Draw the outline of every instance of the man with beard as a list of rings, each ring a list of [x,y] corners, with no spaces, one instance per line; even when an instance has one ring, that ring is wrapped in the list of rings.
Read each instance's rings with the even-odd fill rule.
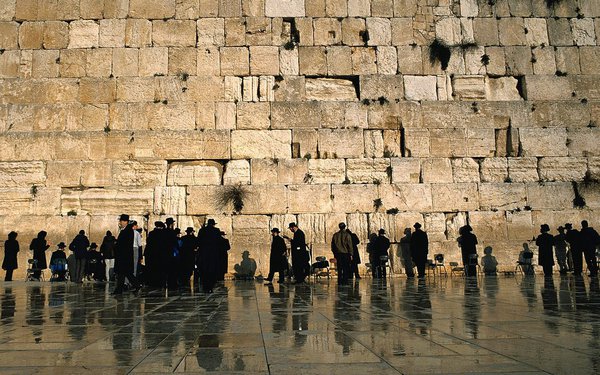
[[[195,230],[191,227],[188,227],[185,231],[186,235],[181,238],[180,259],[180,277],[181,275],[180,284],[183,287],[189,287],[190,283],[190,279],[194,271],[196,255],[196,251],[198,244],[197,238],[194,234]]]
[[[426,233],[422,229],[421,231],[422,225],[418,222],[413,225],[415,231],[411,234],[410,241],[410,248],[412,260],[416,264],[419,278],[425,278],[425,268],[427,260],[428,252],[428,237]]]
[[[162,288],[166,287],[166,280],[167,274],[166,265],[169,259],[169,252],[167,240],[167,234],[165,230],[165,224],[159,220],[154,223],[155,228],[148,234],[147,241],[144,253],[145,270],[144,275],[146,284],[153,287]]]
[[[221,247],[223,243],[220,230],[216,227],[216,223],[214,219],[208,219],[206,226],[201,229],[198,234],[198,267],[203,290],[206,293],[212,293],[218,278]]]
[[[119,218],[119,225],[120,231],[117,240],[115,252],[115,272],[117,281],[115,290],[113,292],[114,295],[123,294],[125,279],[126,277],[132,285],[134,293],[138,291],[140,287],[137,278],[133,275],[134,267],[133,253],[134,235],[133,225],[129,223],[129,215],[123,214]]]
[[[292,267],[296,285],[304,282],[310,268],[309,261],[309,257],[304,232],[299,228],[295,222],[291,222],[288,227],[294,235],[291,242]],[[283,237],[288,239],[290,237]]]

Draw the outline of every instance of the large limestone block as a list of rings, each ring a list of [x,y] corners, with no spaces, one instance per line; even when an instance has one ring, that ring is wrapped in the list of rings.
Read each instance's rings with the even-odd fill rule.
[[[600,188],[599,190],[600,185],[596,182],[597,183],[585,183],[578,185],[579,193],[584,199],[587,207],[596,210],[600,207]]]
[[[384,158],[378,159],[376,158],[368,159],[348,159],[346,165],[346,171],[348,179],[353,183],[373,183],[377,184],[384,183],[389,183],[391,175],[390,159]]]
[[[389,19],[386,18],[370,17],[366,19],[366,25],[369,36],[368,45],[373,46],[390,45],[392,37],[391,30],[391,23]]]
[[[462,0],[460,3],[460,13],[462,17],[476,17],[479,13],[479,9],[477,0]]]
[[[78,20],[70,23],[69,32],[69,43],[68,48],[91,48],[98,47],[99,43],[99,24],[92,20]]]
[[[109,20],[100,20],[99,39],[99,47],[125,47],[126,27],[126,20],[122,19],[111,19]]]
[[[574,90],[571,80],[567,77],[531,75],[524,76],[523,86],[523,90],[525,93],[525,98],[530,101],[537,100],[568,100],[572,99],[572,93]]]
[[[247,196],[244,200],[244,207],[242,211],[245,214],[284,214],[287,210],[287,189],[284,185],[270,186],[262,185],[252,186],[253,185],[244,187],[247,191]]]
[[[305,17],[305,0],[265,0],[265,15],[268,17]]]
[[[238,254],[247,249],[245,247],[256,245],[262,245],[264,246],[270,244],[269,216],[263,215],[237,215],[233,217],[232,228],[233,230],[231,240],[232,240],[232,244],[237,246]],[[258,249],[256,249],[256,252],[251,252],[250,257],[259,256]],[[235,257],[234,260],[230,260],[230,263],[236,262]]]
[[[473,183],[462,183],[458,184],[431,184],[432,194],[433,210],[445,212],[465,211],[478,210],[479,204],[477,184]]]
[[[579,181],[584,179],[587,169],[587,162],[586,158],[580,157],[545,157],[540,159],[538,166],[541,181]]]
[[[326,244],[326,227],[327,229],[326,214],[299,214],[298,217],[298,221],[297,223],[301,229],[305,232],[306,240],[307,244],[312,245],[314,250],[315,246],[314,245],[322,244]]]
[[[548,128],[544,129],[534,128],[521,128],[519,131],[519,137],[524,157],[525,156],[535,156],[539,157],[544,156],[568,156],[567,137],[567,132],[565,128]]]
[[[291,158],[291,132],[288,130],[235,130],[231,132],[231,157],[235,159],[258,158]]]
[[[430,155],[431,147],[431,137],[430,133],[428,129],[422,129],[408,128],[405,130],[406,138],[405,144],[406,150],[406,156],[413,157],[426,157]]]
[[[454,181],[452,171],[452,167],[450,159],[446,158],[430,158],[421,160],[421,167],[422,181],[425,183],[450,183]]]
[[[244,47],[225,47],[220,49],[221,75],[245,75],[249,74],[249,52],[248,48]]]
[[[369,75],[369,76],[360,76],[360,99],[376,99],[383,98],[390,101],[394,99],[404,99],[404,90],[403,79],[401,75],[383,76]]]
[[[334,130],[322,129],[318,131],[318,148],[321,158],[351,158],[362,157],[364,153],[364,142],[363,131],[359,129],[354,129]]]
[[[368,232],[369,234],[373,233],[377,234],[380,229],[384,229],[386,232],[386,236],[391,240],[396,240],[398,236],[396,232],[395,215],[388,214],[380,212],[368,214]],[[390,253],[394,253],[394,251],[390,249]]]
[[[129,9],[129,15],[131,18],[154,19],[164,19],[173,17],[175,15],[176,5],[176,0],[130,0]]]
[[[534,182],[539,180],[538,167],[538,162],[537,158],[533,157],[523,157],[521,158],[508,158],[508,174],[510,181],[515,182]]]
[[[237,107],[237,129],[243,130],[244,129],[268,129],[271,125],[270,118],[271,116],[270,103],[266,102],[252,103],[242,102],[238,102]]]
[[[594,29],[594,20],[591,18],[574,18],[570,20],[574,39],[576,45],[581,46],[596,46],[596,37]]]
[[[492,17],[487,18],[474,18],[473,23],[474,39],[477,44],[486,46],[497,45],[499,44],[498,27],[498,21]]]
[[[34,161],[30,162],[0,162],[0,187],[29,187],[36,185],[44,184],[46,179],[45,166],[43,162],[39,161]]]
[[[198,45],[201,46],[223,46],[225,42],[225,32],[224,19],[220,18],[202,18],[197,21]]]
[[[531,123],[537,127],[544,127],[548,128],[557,127],[567,127],[568,131],[569,139],[571,139],[572,133],[581,130],[578,128],[586,128],[590,123],[591,118],[590,107],[587,103],[573,102],[564,102],[560,103],[552,102],[539,102],[535,104],[535,111],[533,111],[531,118]]]
[[[481,239],[485,239],[485,241],[501,241],[506,240],[508,236],[507,229],[506,220],[504,212],[483,212],[475,211],[469,213],[469,222],[473,229],[473,232]]]
[[[0,57],[0,78],[17,78],[19,75],[19,69],[21,61],[20,54],[19,50],[14,51],[5,51]]]
[[[533,228],[532,219],[532,211],[506,211],[506,221],[508,232],[508,240],[527,241],[540,232]]]
[[[340,44],[342,40],[341,22],[334,18],[316,18],[313,22],[313,27],[314,31],[313,36],[315,45],[333,45]]]
[[[383,204],[382,211],[393,209],[397,209],[402,212],[407,211],[412,211],[427,212],[432,210],[432,194],[431,185],[427,184],[393,184],[389,185],[379,185],[379,196],[381,199]]]
[[[504,182],[508,177],[508,163],[506,158],[484,158],[481,162],[480,166],[481,176],[481,182]]]
[[[169,167],[167,175],[167,185],[185,186],[204,185],[220,185],[222,180],[223,167],[220,163],[212,161],[196,161],[194,162],[177,162],[169,164]]]
[[[453,178],[454,176],[454,182],[460,183],[465,182],[480,182],[480,177],[479,164],[474,159],[470,158],[458,158],[454,159],[451,159]]]
[[[249,50],[250,62],[250,74],[255,75],[277,75],[280,73],[279,60],[279,48],[276,46],[251,46]]]
[[[332,211],[332,206],[331,189],[329,185],[290,185],[288,188],[288,213],[327,213]]]
[[[196,23],[191,20],[171,20],[163,21],[152,21],[152,37],[154,46],[177,47],[195,47],[196,43]]]
[[[485,96],[487,100],[494,101],[519,101],[523,100],[517,88],[518,82],[517,78],[511,77],[506,77],[492,78],[486,77],[485,82]]]
[[[16,0],[4,0],[0,1],[0,20],[3,21],[10,21],[15,17],[16,11]]]
[[[307,159],[251,159],[251,176],[253,185],[272,184],[302,184],[306,179],[309,172]]]
[[[516,183],[483,183],[479,186],[480,206],[482,210],[513,210],[519,208],[521,209],[527,205],[527,192],[524,184]]]
[[[420,183],[421,168],[421,164],[419,159],[415,158],[391,158],[392,176],[392,183],[396,184],[403,183]]]
[[[154,213],[160,215],[180,215],[186,213],[186,187],[171,187],[156,187],[154,191]]]
[[[344,184],[342,185],[332,185],[333,207],[334,212],[350,213],[361,212],[375,212],[374,202],[378,197],[377,186],[370,184]]]
[[[573,188],[570,182],[548,182],[544,183],[528,183],[527,186],[528,204],[533,210],[554,209],[559,210],[573,208],[573,200],[575,197]]]
[[[437,80],[435,76],[404,76],[404,91],[406,100],[422,101],[426,101],[430,100],[433,101],[437,100]]]
[[[125,35],[125,45],[128,47],[146,47],[152,45],[152,22],[148,20],[140,19],[127,19]]]
[[[457,75],[452,78],[452,88],[455,99],[456,98],[459,100],[480,100],[485,99],[485,90],[484,77],[471,75],[467,76]]]
[[[307,182],[316,184],[341,183],[346,180],[346,165],[344,159],[312,159],[308,161],[308,180]]]
[[[18,46],[22,49],[38,49],[42,48],[43,42],[43,33],[44,23],[40,22],[29,22],[25,21],[18,28]],[[6,23],[2,22],[0,25],[0,30],[3,35],[2,39],[0,42],[0,48],[9,49],[17,49],[17,24],[11,23]]]
[[[250,164],[248,160],[230,160],[225,167],[225,171],[223,175],[223,182],[225,185],[250,184]]]
[[[318,78],[310,78],[305,80],[306,88],[306,100],[325,101],[353,101],[357,100],[357,93],[352,81],[344,79]]]
[[[188,215],[196,215],[217,214],[226,213],[228,207],[218,207],[218,200],[219,194],[222,194],[224,187],[220,186],[189,186],[187,190],[186,207]]]
[[[579,128],[577,129],[569,129],[568,135],[569,139],[568,147],[570,156],[596,156],[600,155],[600,151],[597,142],[600,136],[600,128]]]
[[[167,162],[162,160],[156,161],[131,161],[116,161],[113,166],[113,175],[114,183],[120,186],[143,187],[151,187],[164,185],[166,181],[167,169]]]
[[[28,187],[26,188],[0,188],[0,215],[58,215],[60,206],[60,188],[52,188],[38,187],[34,188]]]
[[[135,215],[144,215],[150,213],[153,209],[154,189],[135,189],[129,188],[124,190],[116,189],[95,189],[77,190],[67,190],[62,192],[61,199],[61,214],[66,215],[78,214],[76,215],[93,214],[97,215],[106,214],[112,214],[117,215],[124,212]]]
[[[365,157],[372,158],[383,157],[384,149],[383,132],[380,130],[364,130],[365,148]]]

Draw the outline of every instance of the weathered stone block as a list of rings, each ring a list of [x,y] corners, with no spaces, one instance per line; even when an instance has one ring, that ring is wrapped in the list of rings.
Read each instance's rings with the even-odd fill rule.
[[[396,158],[391,158],[392,176],[392,183],[396,184],[405,183],[419,183],[420,181],[421,167],[420,160],[416,158]]]
[[[437,100],[437,80],[435,76],[404,76],[404,92],[407,100],[424,101],[430,100],[434,101]]]
[[[519,136],[524,157],[525,156],[568,156],[567,139],[567,133],[565,128],[548,128],[544,129],[534,128],[521,128],[519,131]]]
[[[575,197],[573,188],[570,182],[548,182],[544,183],[530,183],[526,184],[527,188],[527,193],[528,205],[534,210],[555,209],[557,210],[573,208],[573,200]]]
[[[196,44],[196,23],[191,20],[171,20],[163,21],[152,21],[152,38],[154,46],[179,47],[194,47]]]
[[[383,157],[384,150],[383,133],[381,130],[368,130],[364,132],[365,152],[365,157],[370,158],[379,158]]]
[[[232,153],[231,157],[235,159],[258,158],[291,158],[291,132],[288,130],[273,130],[269,131],[257,130],[236,130],[231,132],[231,141]]]
[[[154,191],[154,214],[161,215],[181,215],[186,214],[186,187],[156,187]]]
[[[0,162],[0,187],[31,187],[34,185],[44,184],[46,179],[44,162],[35,161],[31,162]]]
[[[342,39],[342,30],[341,21],[335,18],[317,18],[313,21],[314,33],[314,45],[333,45],[341,43]]]
[[[445,212],[466,211],[477,210],[479,206],[479,195],[476,183],[461,183],[459,184],[431,184],[432,194],[433,210]]]
[[[533,157],[523,157],[519,158],[508,158],[508,170],[510,181],[515,182],[533,182],[539,180],[537,165],[537,158]]]
[[[532,46],[549,45],[548,33],[547,28],[546,20],[542,18],[524,18],[524,26],[527,31],[526,36],[526,40],[528,45]]]
[[[249,74],[249,53],[248,48],[244,47],[225,47],[220,49],[221,75],[245,75]]]
[[[272,113],[272,127],[275,129],[320,128],[321,112],[318,103],[314,102],[292,103],[294,102],[274,102],[271,107]]]
[[[155,19],[164,19],[174,17],[176,8],[175,0],[130,0],[129,9],[129,16],[132,18]]]
[[[215,120],[215,129],[236,129],[236,107],[235,103],[216,103]]]
[[[402,76],[399,75],[395,76],[360,76],[360,99],[375,99],[382,98],[386,100],[399,99],[404,99],[404,88]]]
[[[366,28],[366,24],[364,19],[360,18],[346,18],[342,20],[342,36],[343,44],[347,46],[360,46],[365,44],[361,36],[365,32]]]
[[[348,159],[346,163],[346,173],[349,180],[353,183],[375,183],[373,184],[389,183],[391,171],[390,163],[389,159],[374,159]]]
[[[59,71],[59,64],[56,62],[59,61],[59,50],[33,50],[32,78],[53,78],[58,77]]]
[[[475,160],[471,158],[458,158],[454,159],[451,159],[453,178],[454,176],[454,182],[460,183],[463,182],[479,182],[480,180],[479,164]]]
[[[262,184],[300,184],[304,183],[308,173],[308,161],[305,159],[251,159],[251,171],[252,183],[253,185]]]
[[[533,228],[532,217],[532,211],[506,211],[506,222],[508,230],[508,239],[510,240],[525,241],[540,233]]]
[[[126,19],[125,42],[126,47],[144,47],[152,45],[152,22],[148,20],[138,19]]]
[[[380,185],[378,189],[380,198],[383,204],[382,210],[397,209],[401,211],[410,211],[427,212],[432,210],[432,200],[431,185],[427,184],[393,184],[389,185]]]
[[[521,209],[527,205],[527,196],[525,184],[515,183],[483,183],[479,185],[480,208],[483,210],[513,210],[518,208]]]
[[[114,183],[120,186],[151,187],[164,185],[166,181],[167,171],[167,165],[166,161],[118,161],[113,164],[113,177]]]
[[[405,143],[406,151],[406,156],[419,157],[426,157],[430,155],[430,149],[431,145],[430,133],[428,129],[405,128],[406,139]]]
[[[326,49],[322,47],[300,47],[298,50],[299,70],[301,75],[327,75],[327,64]]]
[[[500,44],[504,46],[513,46],[526,45],[527,41],[523,19],[519,17],[513,17],[511,18],[501,18],[498,22],[499,36]]]
[[[117,215],[123,212],[127,212],[133,215],[142,215],[150,213],[153,209],[154,189],[129,189],[124,190],[112,189],[103,189],[71,190],[63,191],[61,198],[61,214],[66,215],[70,212],[80,215],[91,214],[112,214]]]
[[[421,159],[421,178],[424,183],[449,183],[453,182],[452,167],[450,159],[446,158],[431,158],[427,159]]]
[[[288,188],[288,213],[327,213],[332,211],[332,206],[331,189],[329,185],[290,185]]]
[[[308,161],[308,171],[306,176],[308,180],[307,183],[322,184],[340,184],[346,180],[346,167],[344,159],[312,159]]]
[[[533,74],[533,70],[531,48],[527,46],[511,46],[505,48],[505,54],[507,73],[511,75],[516,76],[528,75]]]
[[[584,158],[570,157],[545,157],[540,159],[538,166],[541,181],[580,181],[584,179],[587,170],[586,159]]]
[[[475,42],[481,45],[487,46],[494,45],[498,45],[499,43],[498,21],[492,17],[487,18],[475,18],[473,21],[474,38]]]
[[[225,171],[223,175],[223,184],[225,185],[250,184],[250,164],[248,160],[230,160],[225,167]]]
[[[139,49],[139,75],[145,77],[151,77],[159,75],[166,75],[168,72],[168,61],[169,59],[168,48],[164,47],[156,47],[154,48],[143,48]]]
[[[99,47],[125,47],[126,25],[126,20],[122,19],[106,19],[100,20],[99,35]]]
[[[204,185],[220,185],[222,180],[223,167],[220,163],[211,161],[198,161],[194,162],[180,162],[170,163],[167,176],[167,185],[185,186]]]
[[[250,46],[250,73],[254,75],[279,75],[279,48],[275,46]]]
[[[20,55],[20,51],[14,50],[16,51],[5,51],[0,57],[0,78],[17,78],[19,75],[19,67],[21,62]]]
[[[90,48],[99,46],[99,24],[92,20],[78,20],[70,23],[69,30],[69,44],[68,48]]]
[[[116,92],[116,80],[110,79],[82,79],[80,83],[79,97],[79,101],[83,103],[110,103],[115,100]]]
[[[476,233],[479,238],[485,238],[485,241],[502,241],[506,240],[508,236],[507,229],[506,220],[504,212],[482,212],[476,211],[469,213],[469,222],[473,229],[473,232]]]
[[[568,141],[569,156],[596,156],[600,155],[597,145],[597,141],[600,134],[600,129],[596,128],[581,128],[579,129],[569,129],[568,135],[569,143]]]
[[[595,33],[594,20],[591,18],[574,18],[570,20],[574,40],[576,45],[581,46],[589,45],[590,46],[596,46],[596,37]]]
[[[385,18],[370,17],[366,19],[366,26],[369,36],[368,45],[374,46],[385,45],[390,45],[392,37],[391,28],[391,23],[389,19]]]
[[[316,78],[309,78],[305,80],[306,86],[306,100],[323,101],[353,101],[357,100],[357,95],[356,90],[352,81],[344,79]]]
[[[569,46],[573,45],[573,37],[570,23],[568,19],[562,18],[551,18],[547,19],[549,41],[550,45],[557,46]]]
[[[322,158],[350,158],[361,157],[364,153],[364,142],[363,131],[358,129],[345,129],[343,130],[318,130],[318,141],[320,156]]]
[[[305,0],[265,0],[265,15],[268,17],[305,17]]]
[[[139,73],[139,54],[137,49],[125,48],[117,48],[113,50],[113,59],[112,63],[113,69],[113,75],[117,77],[124,76],[137,76]]]
[[[466,76],[456,75],[452,79],[452,87],[453,93],[455,98],[459,100],[480,100],[485,99],[486,96],[485,91],[484,76],[478,76],[470,75]]]
[[[18,28],[18,46],[22,49],[39,49],[43,46],[44,26],[44,22],[29,22],[25,21]],[[2,22],[0,25],[0,32],[2,32],[2,39],[0,39],[0,48],[9,49],[16,49],[17,47],[16,39],[17,33],[17,24]]]
[[[287,210],[287,191],[286,187],[282,185],[276,186],[256,185],[258,186],[246,186],[247,196],[244,200],[244,207],[242,211],[245,214],[284,214]]]
[[[360,47],[353,47],[351,56],[353,73],[355,75],[362,75],[377,74],[376,54],[376,50],[374,48]]]
[[[237,129],[269,129],[271,125],[270,118],[270,103],[250,103],[240,102],[237,106]]]
[[[484,158],[481,162],[480,166],[481,178],[481,182],[504,182],[508,177],[508,163],[506,158],[493,158]]]
[[[557,71],[565,73],[572,75],[580,74],[581,72],[579,50],[579,48],[575,47],[556,47],[555,55],[556,59]]]
[[[492,78],[486,77],[485,82],[485,96],[487,100],[494,101],[522,101],[523,99],[520,95],[517,88],[518,80],[513,77],[508,77]]]
[[[524,76],[523,87],[526,100],[570,100],[572,97],[573,87],[571,82],[568,77],[548,76],[530,76]]]
[[[352,213],[357,212],[372,212],[374,209],[374,201],[379,197],[376,186],[371,184],[346,184],[342,185],[332,185],[333,207],[334,212]]]

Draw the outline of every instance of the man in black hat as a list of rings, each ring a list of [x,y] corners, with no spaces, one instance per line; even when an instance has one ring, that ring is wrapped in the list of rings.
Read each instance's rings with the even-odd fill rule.
[[[200,282],[201,282],[204,293],[212,293],[218,278],[219,271],[220,253],[222,245],[222,238],[220,229],[216,227],[216,223],[214,219],[209,219],[206,224],[198,233],[198,247],[197,266],[199,273]]]
[[[117,240],[115,251],[115,264],[116,286],[113,292],[114,295],[123,294],[125,279],[126,277],[132,285],[134,293],[138,291],[140,287],[137,278],[133,275],[134,267],[133,255],[134,233],[133,227],[129,220],[129,215],[123,214],[119,218],[119,225],[120,231]]]
[[[563,275],[567,274],[567,271],[570,271],[569,266],[567,250],[567,244],[566,240],[565,229],[562,225],[557,228],[558,234],[554,236],[554,246],[556,259],[560,269],[560,274]]]
[[[536,244],[538,247],[538,263],[543,267],[544,277],[552,277],[552,270],[554,263],[553,250],[554,242],[554,238],[550,233],[549,235],[550,228],[548,224],[542,224],[540,228],[540,234],[536,240]]]
[[[101,253],[97,251],[98,247],[96,243],[92,242],[89,249],[88,253],[87,262],[88,270],[87,275],[92,277],[94,281],[104,281],[104,265],[102,262],[103,258]]]
[[[346,223],[338,223],[339,231],[334,234],[332,238],[331,247],[334,256],[337,261],[338,285],[347,285],[350,277],[351,267],[351,262],[353,251],[354,251],[352,237],[346,229]]]
[[[284,239],[280,235],[280,231],[278,228],[274,228],[271,230],[272,240],[270,251],[270,260],[269,273],[265,285],[271,285],[274,277],[275,272],[278,272],[279,279],[278,280],[279,284],[284,282],[284,271],[287,267],[287,260],[286,256],[287,250],[286,245]]]
[[[566,241],[569,243],[570,251],[573,263],[573,274],[576,276],[581,276],[583,269],[583,265],[582,252],[583,254],[581,233],[577,230],[573,228],[571,223],[565,223],[565,229],[567,230],[566,237]]]
[[[198,243],[196,236],[194,235],[195,229],[189,226],[185,231],[186,235],[181,238],[180,261],[180,277],[181,275],[180,285],[187,289],[190,285],[190,279],[194,271],[196,255]]]
[[[304,232],[299,228],[295,222],[291,222],[288,226],[294,235],[291,241],[292,266],[295,282],[297,284],[304,283],[305,279],[309,272],[310,267],[309,260],[309,255],[307,249],[306,241]],[[288,239],[290,237],[283,237]]]
[[[386,264],[389,260],[389,256],[390,240],[386,236],[386,230],[382,228],[378,230],[378,235],[374,241],[373,252],[373,260],[372,265],[374,274],[374,278],[385,278],[387,273],[386,270]]]
[[[64,242],[60,242],[57,246],[57,250],[52,253],[50,262],[50,266],[52,273],[56,275],[56,281],[64,281],[66,280],[65,276],[67,271],[66,263],[67,265],[67,258],[65,252],[66,245]]]
[[[466,276],[470,277],[477,276],[477,252],[476,247],[478,243],[478,239],[472,232],[472,227],[467,224],[459,229],[460,236],[457,240],[458,244],[461,249],[462,260]]]
[[[410,249],[412,260],[416,264],[418,273],[418,278],[425,279],[425,269],[427,261],[428,253],[428,237],[426,233],[421,229],[422,225],[418,222],[413,225],[415,229],[414,233],[411,234],[410,241]]]
[[[146,285],[159,288],[166,288],[167,272],[167,265],[169,261],[169,252],[167,240],[167,235],[164,222],[159,221],[154,222],[154,228],[148,235],[144,252],[144,261],[145,265],[144,274],[144,281]]]
[[[166,264],[167,274],[167,287],[172,290],[177,289],[179,280],[178,269],[179,264],[178,257],[179,250],[178,243],[178,237],[175,226],[175,220],[170,217],[165,220],[166,228],[166,235],[168,244],[168,248],[167,248],[169,256],[168,261]]]
[[[231,248],[229,240],[226,237],[226,233],[223,231],[220,232],[221,238],[220,255],[219,268],[218,281],[225,281],[225,275],[228,271],[228,252]]]
[[[585,258],[588,269],[590,273],[589,277],[596,277],[598,274],[598,270],[596,256],[596,251],[600,243],[600,236],[594,228],[590,227],[587,221],[583,220],[581,224],[582,229],[581,230],[582,248]]]

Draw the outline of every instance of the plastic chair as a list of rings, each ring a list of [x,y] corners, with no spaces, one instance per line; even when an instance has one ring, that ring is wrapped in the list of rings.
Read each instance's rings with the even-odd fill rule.
[[[337,260],[334,258],[330,258],[329,261],[329,269],[330,273],[334,271],[337,276]]]
[[[450,276],[452,277],[454,273],[462,273],[463,277],[464,275],[465,270],[463,266],[459,266],[459,263],[457,262],[449,262],[449,267],[450,265],[451,272]]]
[[[380,263],[379,268],[385,270],[387,275],[391,278],[392,276],[393,270],[388,256],[387,255],[383,255],[379,257]]]
[[[44,276],[44,270],[39,268],[38,267],[38,260],[36,259],[28,259],[27,264],[28,262],[28,267],[26,271],[26,281],[34,281],[34,279],[33,274],[38,271],[40,272],[40,281],[45,281]]]
[[[434,269],[434,273],[437,272],[441,274],[442,270],[445,276],[447,276],[447,272],[446,267],[444,263],[444,255],[440,253],[439,254],[435,254],[434,259],[434,265],[433,263]]]
[[[471,276],[479,276],[480,272],[481,274],[480,266],[478,263],[478,254],[469,254],[468,261],[468,266],[476,266],[475,268],[476,270],[476,274],[474,275],[468,275]],[[467,273],[465,269],[465,271],[465,276]]]
[[[515,263],[517,263],[515,270],[515,273],[518,272],[525,275],[533,275],[535,272],[535,265],[532,261],[533,257],[533,252],[524,252],[523,255],[523,261],[519,260]]]
[[[326,276],[329,280],[330,276],[330,265],[326,257],[324,256],[318,256],[315,258],[316,262],[311,265],[311,274],[313,275],[314,279],[316,279],[322,276]]]

